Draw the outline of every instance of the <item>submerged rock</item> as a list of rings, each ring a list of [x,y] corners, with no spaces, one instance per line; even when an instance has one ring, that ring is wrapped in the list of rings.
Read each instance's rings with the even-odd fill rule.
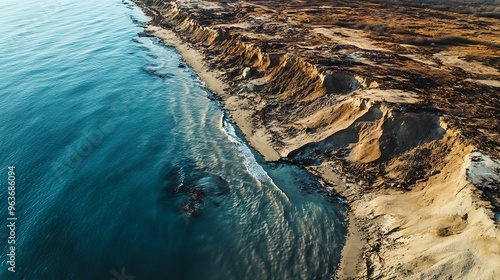
[[[169,200],[173,199],[178,200],[183,199],[178,205],[179,210],[186,213],[189,216],[196,216],[200,215],[200,208],[204,203],[206,198],[211,198],[212,205],[219,205],[223,202],[220,198],[216,198],[230,193],[230,189],[229,182],[225,180],[222,176],[210,173],[205,171],[205,168],[199,168],[188,164],[186,167],[182,168],[178,166],[173,167],[169,166],[164,177],[167,181],[166,185],[162,189],[162,199]]]

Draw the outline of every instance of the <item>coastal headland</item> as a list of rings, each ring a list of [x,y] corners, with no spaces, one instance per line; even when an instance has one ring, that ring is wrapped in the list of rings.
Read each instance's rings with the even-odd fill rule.
[[[477,12],[421,5],[402,4],[395,1],[194,1],[134,0],[152,19],[144,34],[162,39],[166,45],[174,46],[230,113],[250,144],[269,161],[285,160],[302,166],[323,180],[327,189],[346,198],[349,208],[349,231],[337,279],[495,279],[500,272],[500,18],[483,7]]]

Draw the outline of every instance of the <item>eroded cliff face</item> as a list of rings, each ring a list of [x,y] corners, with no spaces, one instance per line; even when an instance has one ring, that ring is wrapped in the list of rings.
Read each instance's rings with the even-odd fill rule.
[[[242,2],[204,1],[136,1],[153,17],[152,25],[172,30],[194,49],[204,54],[207,66],[217,72],[229,87],[212,89],[242,129],[249,142],[269,161],[284,158],[304,166],[325,180],[332,189],[348,199],[354,218],[350,220],[364,232],[362,252],[355,261],[345,259],[339,275],[343,278],[428,278],[491,279],[500,274],[500,232],[499,228],[500,162],[495,157],[500,155],[499,101],[500,73],[495,57],[499,55],[500,36],[490,38],[488,34],[500,35],[499,20],[416,8],[388,8],[378,4],[336,1],[306,2],[254,1]],[[486,28],[475,32],[469,30],[476,25]],[[148,33],[161,37],[156,28]],[[423,26],[438,21],[427,31]],[[354,262],[356,269],[343,269]],[[374,24],[374,13],[380,15]]]

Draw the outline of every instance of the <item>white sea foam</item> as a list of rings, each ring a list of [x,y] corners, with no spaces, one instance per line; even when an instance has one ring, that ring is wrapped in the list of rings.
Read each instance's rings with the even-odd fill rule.
[[[185,179],[185,173],[183,169],[181,168],[179,168],[180,183],[178,187],[180,187],[184,185]]]
[[[257,161],[254,155],[250,149],[243,140],[238,137],[235,130],[234,126],[229,122],[228,122],[223,115],[221,118],[221,125],[229,140],[234,143],[237,149],[242,155],[244,160],[243,163],[247,171],[259,184],[266,183],[270,185],[284,198],[288,201],[288,198],[284,192],[276,185],[272,179],[264,169]]]

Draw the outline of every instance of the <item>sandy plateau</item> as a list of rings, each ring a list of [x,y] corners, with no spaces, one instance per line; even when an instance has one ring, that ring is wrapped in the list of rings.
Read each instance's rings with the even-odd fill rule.
[[[250,144],[269,161],[282,160],[301,165],[322,178],[327,189],[346,198],[349,205],[349,234],[343,253],[343,259],[337,274],[337,279],[498,279],[500,272],[500,89],[500,21],[495,14],[462,13],[418,5],[411,6],[388,4],[383,1],[159,1],[135,0],[153,18],[145,33],[159,37],[168,45],[176,47],[189,65],[193,67],[242,130]]]

